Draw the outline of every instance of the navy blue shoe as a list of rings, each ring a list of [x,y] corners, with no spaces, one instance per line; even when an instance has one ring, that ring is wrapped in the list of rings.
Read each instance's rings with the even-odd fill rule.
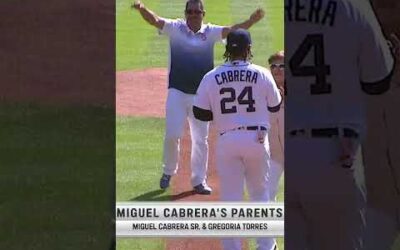
[[[169,187],[170,183],[171,176],[169,175],[163,174],[160,180],[160,187],[161,189],[165,189]]]
[[[212,191],[212,189],[206,184],[200,184],[194,187],[194,191],[198,194],[205,195],[210,195]]]

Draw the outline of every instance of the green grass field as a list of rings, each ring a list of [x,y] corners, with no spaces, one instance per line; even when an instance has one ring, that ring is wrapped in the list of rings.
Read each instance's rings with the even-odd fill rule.
[[[117,136],[117,172],[116,195],[117,201],[164,200],[169,199],[169,193],[161,193],[157,190],[160,172],[164,126],[164,119],[150,118],[118,117],[116,122]],[[158,35],[157,30],[143,21],[139,13],[129,8],[133,1],[117,0],[116,5],[116,57],[116,67],[118,71],[156,67],[168,67],[168,41],[166,37]],[[221,25],[229,25],[246,20],[257,7],[263,7],[266,11],[266,17],[250,29],[253,41],[253,62],[265,66],[269,55],[283,48],[283,2],[279,0],[260,0],[244,2],[237,0],[219,0],[217,1],[206,1],[205,8],[207,12],[205,21]],[[144,0],[145,5],[163,17],[174,18],[182,18],[185,1],[179,0],[164,1],[160,0]],[[140,249],[164,249],[164,240],[158,239],[147,240],[131,239],[117,239],[117,250]],[[216,44],[215,49],[215,65],[221,64],[223,60],[224,44]],[[283,183],[281,183],[279,198],[283,199]],[[279,240],[280,249],[283,249],[283,240]],[[253,240],[250,249],[255,249]]]
[[[167,67],[168,57],[168,42],[166,36],[160,36],[155,28],[144,22],[138,12],[129,8],[133,1],[123,0],[117,0],[116,5],[116,67],[118,71],[123,70],[137,69],[153,67]],[[207,12],[205,22],[209,22],[221,25],[230,25],[247,19],[256,7],[263,7],[266,11],[266,17],[256,24],[250,29],[253,41],[253,62],[262,65],[266,65],[266,61],[269,55],[275,51],[283,49],[283,2],[278,0],[260,0],[243,2],[238,0],[220,0],[216,1],[207,1],[205,7]],[[144,0],[144,4],[161,16],[172,18],[181,18],[183,14],[184,6],[185,1],[179,0],[161,1],[163,0]],[[215,48],[215,63],[217,65],[223,62],[222,57],[224,50],[224,44],[217,44]]]
[[[113,121],[114,111],[110,109],[85,107],[61,107],[27,104],[1,104],[0,109],[0,118],[0,157],[1,161],[0,176],[0,221],[2,226],[0,230],[0,249],[63,249],[67,250],[84,249],[108,249],[113,232],[112,218],[113,212],[114,188],[113,184],[114,172],[113,164],[114,154],[114,136],[109,134],[114,127]],[[110,238],[104,238],[108,234]]]
[[[117,201],[136,201],[145,200],[149,201],[168,199],[168,192],[164,193],[158,192],[162,151],[164,119],[151,118],[117,117],[116,137],[117,143],[116,152],[117,166],[116,173],[117,177],[116,188],[116,197]],[[137,249],[148,250],[164,249],[165,242],[160,239],[117,239],[117,250]]]

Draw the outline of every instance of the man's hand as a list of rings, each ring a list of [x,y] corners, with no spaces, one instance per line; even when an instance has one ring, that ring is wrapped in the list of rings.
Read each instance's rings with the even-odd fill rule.
[[[391,48],[396,59],[400,59],[400,40],[395,33],[391,33],[390,36],[390,42]]]
[[[357,151],[360,145],[360,143],[358,139],[350,138],[340,138],[341,148],[341,154],[339,158],[339,162],[343,168],[353,169],[353,163],[354,163]]]
[[[280,93],[282,98],[284,98],[285,95],[285,91],[284,87],[280,86],[278,86],[278,89]]]
[[[256,23],[261,20],[264,16],[265,15],[265,11],[263,9],[259,8],[257,10],[252,13],[250,17],[250,21],[253,23]]]
[[[140,14],[146,22],[160,30],[162,30],[164,26],[165,22],[164,20],[155,13],[144,6],[144,5],[140,0],[136,0],[131,6],[132,9],[134,9],[138,10]]]
[[[139,10],[144,7],[144,4],[140,1],[139,0],[135,1],[132,5],[131,8],[138,10]]]

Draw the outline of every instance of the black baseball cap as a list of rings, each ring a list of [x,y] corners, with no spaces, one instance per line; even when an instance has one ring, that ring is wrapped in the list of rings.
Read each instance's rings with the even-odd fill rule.
[[[247,30],[243,29],[237,29],[235,30],[230,32],[227,37],[227,46],[230,48],[246,48],[251,45],[251,38],[250,34]]]

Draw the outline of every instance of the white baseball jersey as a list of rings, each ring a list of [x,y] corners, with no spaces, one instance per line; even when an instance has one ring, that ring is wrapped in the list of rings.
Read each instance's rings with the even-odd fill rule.
[[[285,119],[287,129],[328,127],[333,126],[344,126],[364,129],[365,119],[364,101],[365,95],[361,87],[370,87],[367,83],[374,83],[387,77],[392,70],[394,63],[386,40],[383,35],[375,16],[368,1],[362,0],[318,0],[314,1],[300,0],[285,0],[285,31],[290,37],[290,42],[285,43],[285,55],[288,59],[289,68],[286,73],[287,93],[286,108],[292,112]]]
[[[385,78],[389,77],[393,67],[393,58],[368,0],[285,0],[285,34],[286,32],[285,55],[287,69],[285,73],[287,92],[285,100],[285,129],[289,132],[293,130],[310,128],[319,129],[340,127],[355,130],[362,136],[366,129],[366,100],[367,94],[383,92],[387,88]],[[340,159],[346,146],[343,139],[316,136],[304,137],[289,133],[285,139],[285,201],[289,205],[285,215],[288,221],[297,223],[288,223],[285,245],[292,249],[340,249],[345,250],[362,249],[362,234],[365,219],[360,212],[363,206],[363,195],[352,174],[363,169],[363,160],[360,156],[359,140],[352,140],[354,152],[353,170],[345,166]],[[329,219],[327,214],[336,214]]]
[[[243,126],[265,126],[270,128],[268,107],[275,107],[279,105],[281,101],[281,96],[274,80],[271,74],[266,68],[244,61],[236,61],[232,62],[228,62],[218,67],[206,74],[201,82],[193,105],[203,109],[210,110],[213,112],[213,120],[219,132],[223,132]]]
[[[259,126],[270,128],[268,107],[273,108],[278,108],[281,101],[280,93],[271,74],[266,68],[243,61],[232,61],[224,64],[207,73],[201,82],[193,105],[204,110],[211,110],[213,114],[213,122],[220,134],[225,133],[217,138],[216,157],[217,169],[220,182],[220,200],[225,201],[239,201],[243,200],[244,185],[246,184],[251,201],[265,202],[269,201],[269,191],[268,172],[270,168],[270,155],[268,137],[263,141],[257,141],[258,135],[255,131],[240,131],[236,128]],[[276,241],[272,238],[257,238],[257,249],[273,249]],[[224,249],[241,249],[240,239],[223,239]]]

